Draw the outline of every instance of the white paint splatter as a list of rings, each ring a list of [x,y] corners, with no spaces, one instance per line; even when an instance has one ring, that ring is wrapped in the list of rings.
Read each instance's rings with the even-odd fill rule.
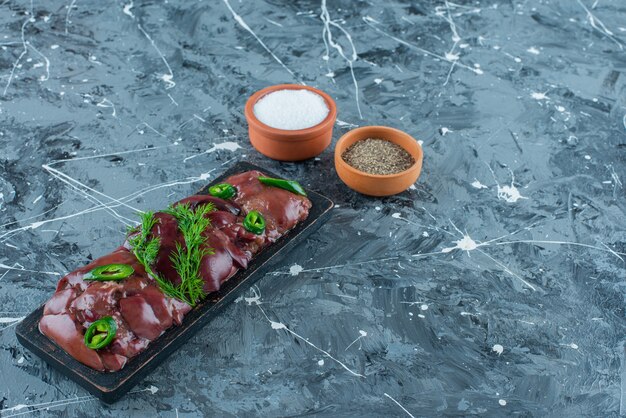
[[[202,155],[208,154],[212,153],[216,151],[226,150],[232,152],[234,152],[242,148],[237,142],[227,141],[222,143],[217,144],[213,144],[212,148],[209,149],[199,154],[196,154],[186,158],[182,161],[184,162]]]
[[[251,289],[254,294],[254,296],[250,297],[246,297],[244,298],[245,302],[249,305],[256,304],[254,305],[259,305],[260,303],[261,296],[259,292],[253,287]]]
[[[547,93],[536,92],[532,92],[531,95],[532,98],[536,100],[547,100],[548,98],[549,97],[545,94]]]
[[[244,301],[249,305],[258,305],[262,302],[260,302],[261,296],[259,292],[257,290],[256,286],[255,286],[251,288],[251,290],[253,292],[253,296],[249,297],[244,297],[246,296],[242,295],[235,299],[234,303],[240,303],[238,302]]]
[[[540,52],[537,48],[533,47],[531,47],[527,49],[527,53],[528,52],[535,55],[539,55],[540,53]]]
[[[460,249],[468,252],[474,250],[480,246],[468,235],[464,235],[462,239],[457,241],[452,242],[456,245],[453,247],[445,248],[440,251],[443,253],[448,253],[456,249]]]
[[[283,28],[281,27],[285,27],[280,23],[275,21],[268,18],[265,18],[265,20],[274,25]]]
[[[455,61],[459,60],[460,56],[458,53],[446,52],[445,55],[444,55],[447,60],[452,62]]]
[[[123,9],[123,13],[129,16],[134,19],[135,17],[131,10],[134,6],[133,1],[132,1],[128,4],[124,5]]]
[[[274,321],[270,321],[271,327],[272,329],[277,330],[283,329],[287,329],[287,327],[282,323]]]
[[[149,34],[146,32],[140,24],[138,24],[137,27],[149,41],[165,65],[168,72],[167,74],[163,74],[160,78],[162,80],[166,83],[166,89],[172,89],[177,84],[173,81],[174,75],[172,70],[168,62],[165,57]],[[95,62],[95,56],[94,59]]]
[[[450,129],[446,127],[441,127],[443,128],[440,128],[441,135],[444,136],[448,133],[450,133],[455,132]]]
[[[492,351],[500,355],[502,354],[504,350],[503,346],[499,344],[495,344],[492,348]]]
[[[23,317],[0,317],[0,324],[10,324],[18,322],[20,322],[25,319],[25,316],[21,316]]]
[[[383,79],[381,78],[375,78],[374,81],[374,83],[378,84],[382,83]]]
[[[103,98],[100,102],[96,104],[97,107],[108,108],[112,108],[112,112],[111,116],[114,117],[116,117],[116,110],[115,106],[109,99],[105,98]]]
[[[346,351],[353,345],[357,342],[361,341],[360,340],[368,335],[366,331],[362,330],[359,330],[359,337],[358,337],[352,342],[348,345],[344,351]],[[359,344],[359,349],[361,349],[361,344]]]
[[[614,182],[616,186],[622,188],[623,186],[623,184],[621,180],[615,170],[611,164],[607,165],[606,166],[606,167],[609,171]]]
[[[160,79],[166,83],[166,89],[168,89],[173,87],[177,84],[173,81],[173,74],[164,74],[158,79]]]
[[[410,412],[397,401],[387,393],[384,393],[384,397],[385,396],[391,400],[397,405],[411,418],[416,418]]]
[[[233,152],[237,150],[242,148],[239,144],[231,141],[227,141],[219,144],[215,144],[213,148],[215,150],[227,150]]]
[[[511,176],[511,184],[507,185],[501,186],[498,181],[493,170],[490,165],[486,164],[490,171],[493,177],[496,182],[497,188],[497,195],[498,199],[506,201],[510,203],[514,203],[521,199],[529,199],[521,195],[519,191],[514,184],[515,178],[513,171],[509,169]]]
[[[340,120],[341,119],[336,119],[336,125],[341,127],[354,128],[358,127],[359,125]]]
[[[198,177],[199,180],[205,180],[210,178],[211,172],[210,170],[209,172],[201,173]]]
[[[295,264],[291,266],[289,270],[290,275],[295,276],[299,275],[303,270],[304,270],[302,266],[298,264]]]
[[[517,188],[516,188],[512,182],[511,185],[505,185],[503,186],[497,185],[497,195],[500,200],[504,200],[509,203],[515,203],[521,199],[529,199],[526,197],[522,196]]]
[[[487,189],[488,187],[480,182],[480,181],[475,178],[473,182],[472,181],[471,186],[477,189]]]
[[[6,408],[2,410],[0,410],[0,412],[7,412],[18,411],[22,409],[26,408],[30,405],[22,404],[18,404],[14,406],[9,408]]]

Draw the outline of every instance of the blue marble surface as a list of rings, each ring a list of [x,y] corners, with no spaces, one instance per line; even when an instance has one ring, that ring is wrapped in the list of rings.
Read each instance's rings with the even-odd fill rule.
[[[0,416],[362,416],[618,416],[626,414],[625,306],[626,302],[626,2],[619,0],[502,1],[459,2],[433,1],[168,1],[7,0],[0,2]],[[156,209],[191,193],[237,160],[248,160],[328,194],[338,205],[331,220],[225,312],[115,405],[102,404],[17,344],[14,325],[51,295],[58,277],[121,243],[126,226],[136,220],[135,210]],[[335,99],[339,110],[333,143],[352,127],[383,123],[406,131],[424,143],[424,169],[417,183],[403,194],[383,199],[363,197],[344,187],[334,172],[332,146],[316,159],[297,164],[273,162],[258,154],[249,144],[243,106],[248,96],[264,86],[300,82],[323,89]]]

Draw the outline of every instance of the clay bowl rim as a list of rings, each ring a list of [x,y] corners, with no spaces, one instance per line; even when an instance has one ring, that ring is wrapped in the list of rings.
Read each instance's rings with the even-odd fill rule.
[[[283,141],[291,141],[306,140],[325,130],[334,125],[337,114],[337,110],[335,102],[328,94],[321,90],[314,87],[297,84],[279,84],[266,87],[256,92],[249,97],[244,108],[244,114],[249,124],[260,130],[266,135],[272,136],[272,139]],[[254,113],[254,105],[263,97],[275,91],[282,90],[302,90],[302,89],[310,91],[317,94],[323,98],[329,110],[329,112],[325,119],[316,125],[308,128],[293,130],[274,128],[260,121]]]
[[[336,164],[340,164],[344,168],[356,175],[363,176],[375,180],[379,180],[400,177],[410,172],[415,171],[421,168],[423,157],[423,151],[421,146],[415,138],[409,134],[401,130],[387,126],[381,125],[372,125],[370,126],[365,126],[353,129],[341,136],[335,147],[335,158]],[[383,175],[369,173],[356,169],[344,160],[342,154],[348,147],[343,146],[348,140],[359,133],[372,130],[381,130],[394,132],[415,142],[417,146],[417,155],[398,143],[406,152],[410,154],[415,161],[409,168],[398,173]],[[379,139],[389,140],[387,137],[383,136]],[[354,143],[367,138],[365,137],[356,140]]]

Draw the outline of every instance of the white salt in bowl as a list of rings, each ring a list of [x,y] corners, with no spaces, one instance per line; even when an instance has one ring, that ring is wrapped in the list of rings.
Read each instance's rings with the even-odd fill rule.
[[[250,140],[253,146],[261,153],[273,159],[284,161],[294,161],[305,160],[317,156],[327,148],[332,138],[332,131],[337,115],[337,111],[335,103],[331,97],[320,90],[308,86],[289,84],[282,84],[265,88],[252,95],[248,100],[245,107],[245,115],[248,122]]]

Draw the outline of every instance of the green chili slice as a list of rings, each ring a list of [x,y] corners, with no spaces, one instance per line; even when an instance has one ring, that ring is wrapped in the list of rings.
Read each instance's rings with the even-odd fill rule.
[[[261,214],[257,211],[253,210],[248,213],[244,219],[243,224],[244,228],[249,231],[255,234],[259,235],[263,233],[265,229],[265,224],[266,226],[265,220]]]
[[[209,193],[213,196],[224,199],[228,199],[236,195],[237,191],[233,185],[226,183],[222,183],[209,187]]]
[[[83,278],[83,280],[90,281],[98,281],[121,280],[128,277],[134,273],[134,270],[132,266],[125,264],[109,264],[101,266],[95,268],[86,274]]]
[[[116,336],[117,329],[117,325],[115,321],[111,316],[106,316],[92,323],[87,330],[84,337],[84,343],[88,348],[96,350],[100,349],[110,344]]]
[[[279,179],[264,177],[258,177],[258,180],[262,183],[267,185],[284,189],[291,192],[302,196],[306,196],[306,193],[300,184],[296,181]]]

